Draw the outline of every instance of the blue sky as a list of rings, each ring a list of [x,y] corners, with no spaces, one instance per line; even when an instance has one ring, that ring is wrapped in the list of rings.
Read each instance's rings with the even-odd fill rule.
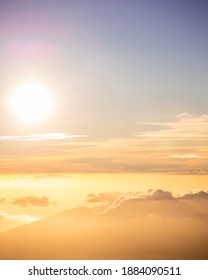
[[[201,115],[206,113],[207,94],[208,84],[207,80],[208,66],[208,38],[207,1],[166,1],[162,0],[138,1],[90,1],[1,1],[0,6],[1,26],[0,30],[1,82],[0,94],[1,99],[9,94],[12,87],[29,77],[34,77],[43,81],[53,90],[57,101],[57,111],[51,119],[40,127],[33,127],[37,132],[66,131],[90,134],[94,136],[98,134],[102,137],[124,136],[132,134],[136,131],[135,122],[142,120],[155,119],[184,112],[188,112]],[[4,106],[1,111],[6,122],[14,128],[14,122]],[[3,125],[2,129],[11,133],[10,129]],[[17,129],[23,130],[21,124]]]

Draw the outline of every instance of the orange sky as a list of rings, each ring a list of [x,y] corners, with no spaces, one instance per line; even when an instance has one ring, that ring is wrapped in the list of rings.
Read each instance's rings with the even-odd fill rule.
[[[207,89],[208,58],[207,53],[207,4],[184,0],[180,1],[143,0],[139,1],[48,1],[11,1],[0,1],[0,201],[0,231],[4,231],[25,223],[34,222],[72,208],[81,206],[106,213],[111,208],[125,209],[127,201],[132,200],[126,213],[132,213],[132,206],[135,199],[139,210],[141,201],[145,200],[149,212],[144,211],[144,225],[148,224],[149,215],[153,215],[153,224],[158,222],[169,209],[177,212],[175,205],[181,205],[182,221],[179,214],[175,217],[181,226],[184,217],[198,225],[203,220],[199,236],[207,230],[203,219],[207,219],[203,206],[207,203],[208,169],[208,159],[207,142],[208,138]],[[99,199],[110,196],[108,192],[113,192],[112,196],[116,200],[104,201],[99,205],[89,202],[89,197]],[[154,191],[162,195],[159,199],[163,208],[155,206]],[[165,202],[163,195],[171,191]],[[167,219],[173,227],[171,214]]]

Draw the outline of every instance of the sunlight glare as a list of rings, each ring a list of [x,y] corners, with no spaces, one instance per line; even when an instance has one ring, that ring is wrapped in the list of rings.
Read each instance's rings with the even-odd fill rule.
[[[10,100],[10,104],[15,115],[24,122],[31,123],[37,122],[43,120],[49,113],[54,105],[52,97],[47,89],[42,85],[36,82],[28,82],[16,87],[16,88],[13,95]]]

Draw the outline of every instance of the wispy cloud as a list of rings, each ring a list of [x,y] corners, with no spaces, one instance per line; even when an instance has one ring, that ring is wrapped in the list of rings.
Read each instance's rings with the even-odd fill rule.
[[[208,156],[201,156],[194,154],[180,154],[178,155],[172,155],[168,156],[171,158],[180,159],[208,159]]]
[[[189,112],[185,112],[178,114],[173,117],[179,118],[184,117],[182,118],[186,117],[189,118],[193,116],[194,115],[187,113]]]
[[[67,133],[48,133],[44,134],[34,134],[23,136],[0,136],[0,140],[3,141],[33,141],[50,140],[71,140],[73,139],[87,137],[87,135],[79,135]]]
[[[149,137],[170,138],[176,138],[180,139],[185,138],[208,138],[208,115],[205,114],[200,116],[193,115],[186,113],[181,113],[181,114],[171,117],[161,122],[139,122],[139,124],[146,125],[146,131],[137,133],[136,136],[141,137]],[[147,130],[148,126],[150,127],[151,125],[151,130]],[[163,126],[162,128],[160,127]]]
[[[156,120],[152,122],[141,122],[137,123],[138,132],[136,137],[132,135],[126,138],[107,139],[98,141],[93,141],[89,138],[85,139],[87,135],[64,133],[33,134],[26,136],[1,136],[2,145],[0,147],[4,156],[0,157],[1,165],[0,173],[20,173],[37,174],[102,173],[157,173],[192,174],[207,174],[208,166],[207,139],[208,141],[208,115],[197,116],[186,113],[167,117],[162,120]],[[206,172],[195,172],[195,170],[203,170]]]
[[[24,222],[33,222],[39,220],[39,217],[35,216],[27,215],[26,214],[14,215],[8,214],[7,212],[3,211],[0,212],[0,217],[7,219],[14,220],[20,220]]]

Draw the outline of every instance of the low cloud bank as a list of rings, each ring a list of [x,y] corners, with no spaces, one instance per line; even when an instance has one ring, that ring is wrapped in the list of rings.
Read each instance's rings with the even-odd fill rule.
[[[189,192],[181,195],[175,195],[168,191],[159,189],[155,190],[149,190],[146,192],[133,192],[121,193],[117,192],[115,193],[111,193],[89,194],[86,198],[87,204],[92,210],[96,210],[96,212],[103,213],[107,215],[116,215],[136,217],[145,217],[148,215],[156,215],[170,217],[178,217],[176,218],[186,217],[202,219],[208,218],[208,192],[204,191],[193,192]]]
[[[208,259],[208,192],[204,191],[191,192],[180,195],[176,195],[168,191],[158,189],[145,192],[137,192],[119,193],[119,192],[95,194],[89,194],[86,199],[86,205],[81,207],[71,209],[57,215],[5,233],[0,238],[1,254],[1,258],[6,259]]]

